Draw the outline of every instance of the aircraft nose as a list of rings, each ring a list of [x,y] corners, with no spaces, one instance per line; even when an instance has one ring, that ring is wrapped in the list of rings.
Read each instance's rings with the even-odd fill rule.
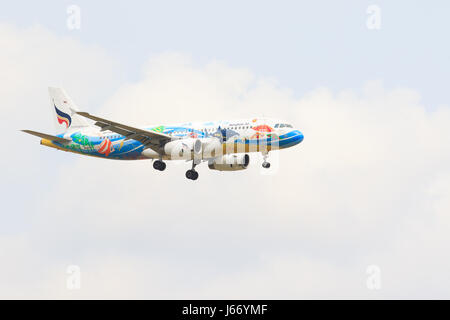
[[[298,130],[295,130],[296,136],[297,134],[298,143],[302,142],[304,138],[304,136],[302,132]]]

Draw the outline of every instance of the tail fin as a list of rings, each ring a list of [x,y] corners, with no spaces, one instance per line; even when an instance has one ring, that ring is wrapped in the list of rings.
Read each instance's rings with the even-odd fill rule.
[[[56,118],[56,125],[58,134],[66,132],[69,128],[78,127],[83,127],[90,126],[86,119],[76,114],[78,110],[76,106],[70,97],[66,93],[63,88],[57,88],[49,87],[49,93]]]

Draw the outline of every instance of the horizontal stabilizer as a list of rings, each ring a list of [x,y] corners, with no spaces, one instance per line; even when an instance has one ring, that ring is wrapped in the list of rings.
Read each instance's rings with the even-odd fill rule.
[[[45,139],[62,143],[67,143],[71,141],[71,140],[55,136],[42,133],[30,130],[21,130],[24,132],[41,138]]]

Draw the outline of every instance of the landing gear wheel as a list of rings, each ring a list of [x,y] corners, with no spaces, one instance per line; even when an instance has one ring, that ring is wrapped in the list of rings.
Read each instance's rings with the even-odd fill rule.
[[[160,160],[156,160],[158,161],[154,161],[153,164],[154,169],[161,171],[164,171],[166,169],[166,165],[165,162],[164,162]]]
[[[270,163],[268,162],[263,162],[262,165],[262,167],[267,169],[270,168]]]
[[[190,179],[191,180],[197,180],[199,175],[196,171],[191,169],[191,170],[186,171],[186,178]]]
[[[270,164],[267,160],[268,156],[268,151],[264,152],[262,152],[263,158],[263,160],[262,167],[266,169],[270,168]]]

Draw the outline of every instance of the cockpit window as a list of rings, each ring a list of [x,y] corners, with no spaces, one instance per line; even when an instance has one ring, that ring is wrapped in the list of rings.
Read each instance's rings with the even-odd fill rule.
[[[275,126],[273,127],[278,128],[279,126],[279,124],[275,124]]]
[[[285,124],[285,126],[289,128],[293,128],[293,126],[289,124]]]

